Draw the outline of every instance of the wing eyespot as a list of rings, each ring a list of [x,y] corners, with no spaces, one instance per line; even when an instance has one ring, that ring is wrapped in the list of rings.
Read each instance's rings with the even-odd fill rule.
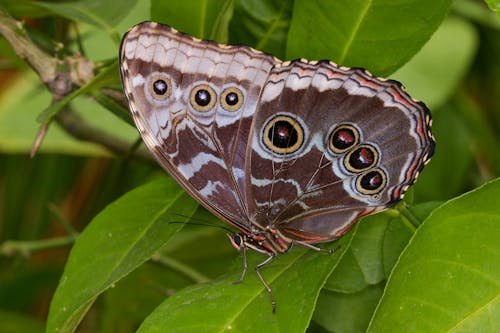
[[[298,121],[290,116],[286,115],[279,115],[270,119],[264,127],[263,136],[263,141],[266,147],[271,151],[277,154],[286,155],[294,153],[300,149],[304,142],[304,130]]]
[[[152,97],[157,100],[166,100],[171,95],[172,91],[172,86],[170,78],[165,75],[161,74],[156,74],[150,78],[148,88],[149,88],[149,92]]]
[[[230,87],[225,89],[222,93],[220,97],[220,103],[223,108],[228,111],[233,112],[239,110],[243,104],[244,99],[242,91],[239,88],[235,87]]]
[[[363,144],[353,149],[345,156],[344,161],[344,165],[347,170],[354,173],[358,173],[369,169],[378,164],[379,154],[377,150],[373,145],[367,144]]]
[[[206,84],[199,84],[192,89],[190,95],[190,103],[192,107],[196,110],[200,112],[207,112],[211,110],[214,106],[216,102],[217,98],[216,93],[213,88]]]
[[[330,150],[335,153],[340,154],[345,152],[355,146],[359,143],[360,137],[359,130],[355,127],[349,124],[344,124],[335,128],[330,135],[328,141]]]
[[[356,188],[361,194],[368,195],[376,195],[383,190],[387,183],[387,177],[385,173],[382,169],[378,168],[374,168],[363,173],[359,175],[356,179]]]

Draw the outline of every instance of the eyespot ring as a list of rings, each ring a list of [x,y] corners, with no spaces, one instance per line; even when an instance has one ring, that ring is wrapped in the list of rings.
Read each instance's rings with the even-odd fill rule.
[[[328,141],[330,150],[335,153],[339,154],[343,153],[347,151],[358,144],[360,139],[360,135],[357,128],[349,124],[343,124],[335,128],[330,135]]]
[[[286,155],[294,153],[301,147],[304,142],[304,130],[299,122],[295,119],[287,115],[279,115],[270,119],[264,127],[263,136],[263,141],[266,147],[273,152],[282,155]]]
[[[368,144],[362,144],[357,147],[349,152],[344,158],[344,165],[347,170],[354,173],[358,173],[367,170],[371,168],[377,164],[379,159],[379,153],[376,148],[372,145]]]
[[[233,112],[238,110],[243,104],[244,99],[242,91],[239,88],[235,87],[230,87],[225,89],[222,93],[220,97],[220,103],[223,108],[228,111]]]
[[[213,88],[206,84],[200,84],[192,88],[190,95],[190,103],[192,107],[196,110],[200,112],[207,112],[211,110],[214,106],[217,100],[217,96]]]
[[[380,168],[374,168],[363,173],[358,176],[356,180],[356,188],[359,193],[366,195],[375,195],[381,191],[385,188],[387,181],[387,177],[384,171]]]
[[[150,94],[154,99],[162,101],[167,99],[171,95],[172,91],[172,86],[170,78],[164,75],[160,74],[154,74],[149,80],[148,89]]]

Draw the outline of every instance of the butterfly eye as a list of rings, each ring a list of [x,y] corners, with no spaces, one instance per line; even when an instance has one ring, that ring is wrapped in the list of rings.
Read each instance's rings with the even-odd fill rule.
[[[378,161],[379,155],[378,151],[372,145],[364,144],[351,151],[347,154],[344,160],[344,164],[347,170],[354,172],[359,172],[364,171],[376,165]]]
[[[231,87],[224,90],[221,95],[221,105],[225,110],[230,111],[236,111],[242,106],[243,102],[243,94],[241,90],[235,87]]]
[[[300,124],[294,119],[288,116],[281,115],[273,118],[268,122],[264,128],[264,135],[263,140],[266,147],[275,153],[280,154],[290,154],[296,152],[302,145],[304,141],[304,131]]]
[[[194,109],[200,112],[206,112],[211,110],[215,104],[217,97],[215,92],[209,85],[205,84],[201,84],[194,87],[191,92],[190,99],[191,104]]]
[[[152,97],[158,100],[164,100],[168,98],[171,94],[172,88],[170,79],[166,77],[163,75],[156,75],[150,80],[150,84],[149,87]]]
[[[381,169],[377,168],[376,169],[368,171],[358,176],[356,183],[356,187],[359,192],[363,194],[370,195],[376,194],[382,190],[386,186],[387,178],[384,172]]]
[[[331,150],[335,153],[342,153],[348,151],[352,147],[358,144],[359,140],[359,132],[354,126],[350,125],[340,125],[334,130],[330,136],[329,141],[329,146]]]

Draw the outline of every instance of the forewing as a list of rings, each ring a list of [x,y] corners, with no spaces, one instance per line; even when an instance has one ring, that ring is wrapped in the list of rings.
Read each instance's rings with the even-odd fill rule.
[[[152,22],[144,22],[131,29],[123,38],[120,53],[122,83],[135,122],[145,143],[163,168],[173,177],[196,199],[215,214],[240,228],[245,228],[248,220],[243,188],[245,155],[251,123],[261,89],[271,68],[279,60],[247,47],[225,46],[209,41],[202,41],[177,31],[167,26]]]

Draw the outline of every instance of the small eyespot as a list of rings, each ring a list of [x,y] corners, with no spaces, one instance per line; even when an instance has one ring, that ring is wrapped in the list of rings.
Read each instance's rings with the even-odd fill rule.
[[[264,127],[263,137],[263,141],[266,147],[273,152],[279,154],[290,154],[296,152],[302,145],[304,141],[304,131],[298,121],[289,116],[281,115],[270,119]]]
[[[351,125],[345,124],[346,125],[341,125],[335,128],[331,134],[329,138],[329,146],[331,150],[335,153],[343,153],[358,144],[359,140],[359,132],[355,127]]]
[[[375,147],[367,144],[363,144],[351,151],[345,156],[344,163],[346,169],[350,171],[355,173],[364,171],[369,169],[377,164],[379,158],[379,154]]]
[[[149,90],[151,95],[154,99],[161,100],[165,100],[171,95],[172,91],[172,87],[171,82],[169,78],[163,75],[155,75],[148,81],[150,82],[149,86]]]
[[[231,87],[224,90],[221,95],[220,100],[221,105],[225,110],[230,111],[236,111],[242,106],[244,98],[241,90],[235,87]]]
[[[194,87],[191,92],[190,97],[190,103],[194,109],[200,112],[206,112],[211,110],[215,104],[217,97],[215,92],[209,85],[205,84],[201,84]]]
[[[358,176],[356,180],[356,188],[361,194],[370,195],[374,195],[378,193],[385,187],[387,182],[387,178],[383,170],[379,168],[375,168],[364,173]]]

